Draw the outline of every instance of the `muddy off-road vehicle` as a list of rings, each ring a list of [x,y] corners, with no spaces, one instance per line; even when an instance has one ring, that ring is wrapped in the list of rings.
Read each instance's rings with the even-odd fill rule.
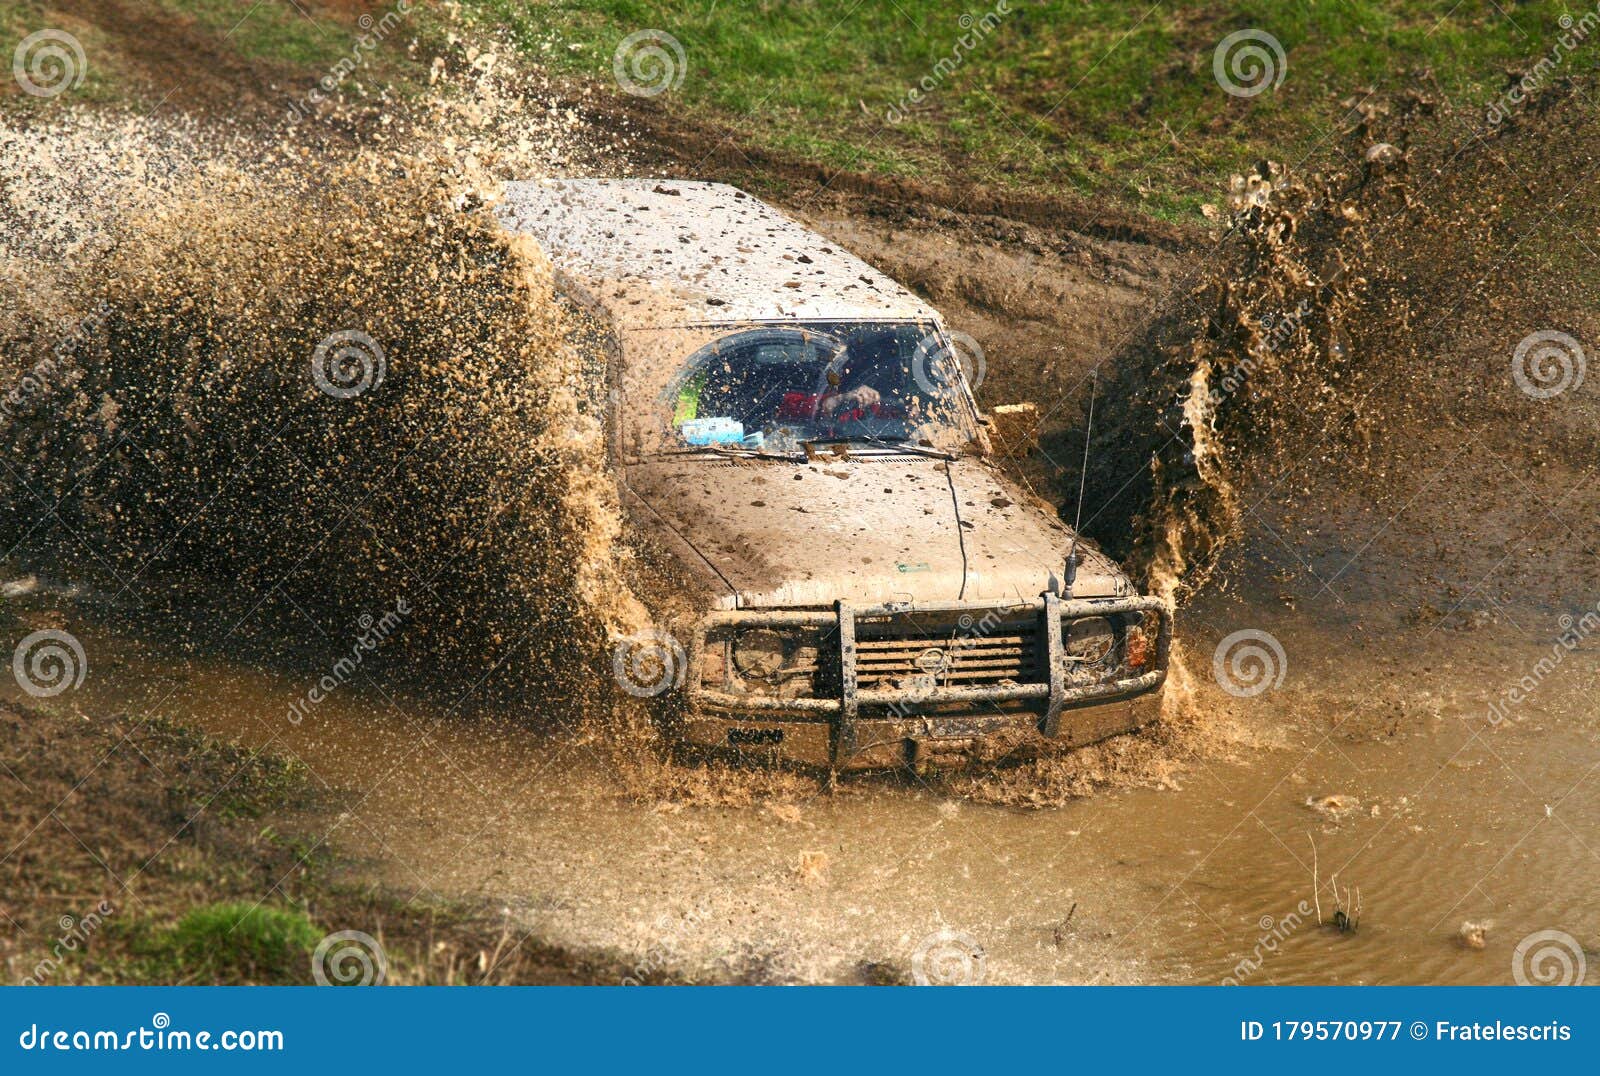
[[[1157,716],[1172,624],[1161,600],[1140,595],[1117,565],[1086,545],[1044,504],[1002,476],[957,350],[938,314],[907,290],[831,242],[741,191],[717,183],[640,180],[560,180],[510,183],[496,212],[508,230],[535,238],[555,266],[558,288],[604,325],[608,368],[604,401],[609,449],[633,536],[667,553],[691,594],[669,603],[647,592],[666,672],[644,688],[672,693],[673,726],[688,744],[772,754],[837,770],[951,763],[1036,750],[1050,740],[1075,746],[1135,728]]]

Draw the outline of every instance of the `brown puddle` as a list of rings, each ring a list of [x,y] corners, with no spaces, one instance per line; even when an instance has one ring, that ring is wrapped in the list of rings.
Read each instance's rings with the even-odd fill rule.
[[[804,803],[733,809],[630,803],[594,743],[561,741],[351,682],[292,724],[287,715],[316,677],[266,673],[220,658],[193,658],[120,635],[63,606],[88,656],[89,673],[72,703],[84,713],[159,714],[301,758],[332,789],[335,811],[298,822],[394,888],[501,904],[541,938],[565,946],[621,952],[648,976],[669,968],[702,980],[859,981],[867,964],[909,970],[920,945],[980,947],[984,982],[1511,983],[1514,947],[1533,931],[1559,929],[1593,946],[1600,920],[1592,895],[1600,881],[1600,781],[1583,781],[1600,763],[1600,724],[1591,701],[1596,667],[1580,646],[1506,722],[1489,724],[1484,700],[1549,653],[1545,630],[1528,620],[1430,632],[1410,647],[1404,668],[1386,640],[1358,643],[1346,624],[1319,628],[1213,600],[1187,618],[1196,631],[1254,620],[1273,632],[1287,655],[1282,686],[1249,699],[1224,696],[1210,677],[1211,636],[1193,641],[1201,706],[1218,729],[1169,787],[1115,790],[1052,809],[1026,811],[958,802],[917,787],[858,781]],[[1360,890],[1361,918],[1353,933],[1314,923],[1310,841],[1316,840],[1323,917],[1334,917],[1333,872],[1342,894]],[[1466,921],[1490,925],[1479,950],[1456,937]]]

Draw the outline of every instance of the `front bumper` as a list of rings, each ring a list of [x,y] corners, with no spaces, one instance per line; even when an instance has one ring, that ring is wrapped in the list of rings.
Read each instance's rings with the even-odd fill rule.
[[[697,626],[692,638],[687,675],[689,705],[683,732],[690,743],[770,754],[838,769],[872,768],[1010,753],[1030,738],[1077,746],[1141,726],[1155,718],[1171,645],[1172,617],[1164,602],[1154,597],[1063,599],[1051,594],[1024,603],[954,602],[855,607],[840,602],[833,610],[743,610],[712,613]],[[1033,677],[983,685],[920,684],[913,688],[860,685],[859,624],[903,616],[942,615],[1001,617],[1036,624],[1043,660]],[[737,693],[703,686],[708,635],[736,628],[817,628],[828,632],[830,661],[836,662],[836,691],[792,698]],[[1063,657],[1064,624],[1084,618],[1102,618],[1151,613],[1158,619],[1153,659],[1147,667],[1095,683],[1070,683]]]

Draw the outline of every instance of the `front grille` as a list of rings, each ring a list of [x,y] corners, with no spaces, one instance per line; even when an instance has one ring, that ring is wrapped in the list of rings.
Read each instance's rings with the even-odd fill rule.
[[[1021,620],[980,619],[967,615],[946,620],[893,617],[857,621],[857,683],[862,690],[906,688],[919,684],[941,687],[978,687],[1047,681],[1045,645],[1036,616]]]

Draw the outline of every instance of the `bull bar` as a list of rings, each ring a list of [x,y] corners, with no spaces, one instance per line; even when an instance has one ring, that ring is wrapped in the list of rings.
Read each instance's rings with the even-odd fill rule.
[[[834,730],[832,755],[837,764],[857,751],[857,721],[861,706],[928,705],[1039,699],[1046,701],[1040,730],[1046,737],[1056,737],[1064,708],[1132,697],[1160,686],[1166,674],[1174,621],[1165,601],[1153,596],[1065,599],[1047,593],[1036,599],[1020,601],[962,601],[854,606],[841,601],[831,610],[756,609],[712,612],[699,622],[692,636],[688,666],[688,691],[691,702],[727,710],[816,714],[831,719]],[[940,686],[911,689],[860,689],[857,685],[856,620],[910,614],[991,613],[1016,616],[1032,613],[1040,617],[1047,645],[1048,680],[976,686]],[[707,635],[717,629],[751,627],[836,627],[841,684],[838,696],[787,698],[738,694],[702,686],[702,673]],[[1085,617],[1156,612],[1159,620],[1154,667],[1146,672],[1100,684],[1067,685],[1063,671],[1063,622]]]

